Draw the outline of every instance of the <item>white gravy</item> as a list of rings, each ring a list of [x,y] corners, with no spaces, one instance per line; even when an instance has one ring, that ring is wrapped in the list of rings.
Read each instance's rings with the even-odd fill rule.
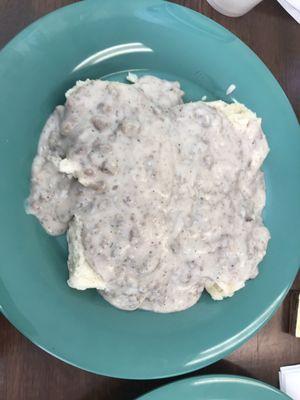
[[[143,309],[164,312],[184,310],[197,302],[205,287],[216,300],[231,295],[248,279],[257,276],[257,266],[264,256],[270,234],[263,224],[261,214],[265,202],[264,178],[260,168],[268,152],[268,146],[258,118],[242,105],[215,102],[209,103],[199,102],[183,104],[179,84],[147,76],[130,85],[99,80],[80,82],[68,92],[65,106],[59,106],[50,117],[43,130],[32,170],[32,183],[27,212],[37,216],[47,232],[53,235],[63,234],[72,225],[80,223],[80,239],[86,262],[103,281],[102,296],[114,306],[127,310]]]

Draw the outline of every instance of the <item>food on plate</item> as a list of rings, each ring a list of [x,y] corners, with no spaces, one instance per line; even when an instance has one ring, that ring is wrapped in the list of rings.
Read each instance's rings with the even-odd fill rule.
[[[178,82],[171,82],[151,76],[137,77],[133,73],[129,77],[132,84],[94,80],[80,81],[66,93],[66,104],[56,108],[44,127],[32,168],[31,192],[28,201],[27,212],[36,216],[49,234],[58,235],[67,232],[69,248],[69,286],[81,290],[95,287],[112,305],[125,310],[145,309],[160,312],[171,312],[187,309],[198,301],[205,288],[216,301],[231,296],[249,279],[257,277],[259,263],[265,254],[270,235],[263,223],[261,214],[265,204],[264,174],[260,169],[269,149],[261,127],[261,120],[241,103],[226,104],[222,101],[182,103],[183,93]]]

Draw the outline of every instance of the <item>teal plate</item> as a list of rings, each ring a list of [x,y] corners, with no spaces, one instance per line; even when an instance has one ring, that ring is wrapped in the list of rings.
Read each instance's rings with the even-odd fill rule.
[[[205,366],[223,357],[239,346],[267,321],[283,299],[297,272],[300,258],[300,139],[298,123],[290,105],[280,86],[259,59],[235,36],[220,26],[199,14],[185,8],[159,0],[86,0],[56,11],[33,24],[11,41],[0,53],[0,159],[1,225],[0,302],[3,314],[30,340],[55,356],[81,368],[101,374],[126,378],[154,378],[182,374]],[[263,119],[263,125],[271,150],[264,166],[267,189],[267,206],[263,217],[272,235],[267,254],[260,267],[260,275],[232,298],[215,303],[206,295],[193,307],[183,312],[165,315],[142,311],[126,312],[116,309],[99,297],[95,290],[79,292],[67,287],[67,253],[65,237],[54,238],[47,235],[34,217],[24,214],[24,202],[29,193],[30,170],[41,130],[48,116],[56,105],[64,103],[64,92],[79,79],[104,77],[123,81],[128,70],[134,70],[139,74],[151,73],[171,79],[179,79],[186,93],[185,100],[198,99],[207,94],[208,100],[219,98],[232,101],[225,93],[231,82],[237,86],[234,97],[256,111]]]
[[[192,400],[278,400],[292,400],[282,392],[269,385],[256,380],[232,375],[209,375],[207,376],[197,377],[178,381],[164,386],[141,397],[139,400],[181,400],[185,399]]]

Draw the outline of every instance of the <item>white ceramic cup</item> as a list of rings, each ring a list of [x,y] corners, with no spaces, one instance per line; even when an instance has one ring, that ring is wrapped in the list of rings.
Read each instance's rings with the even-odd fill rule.
[[[253,8],[259,3],[263,0],[207,0],[210,5],[218,11],[223,14],[227,16],[234,17],[238,17],[245,14]]]

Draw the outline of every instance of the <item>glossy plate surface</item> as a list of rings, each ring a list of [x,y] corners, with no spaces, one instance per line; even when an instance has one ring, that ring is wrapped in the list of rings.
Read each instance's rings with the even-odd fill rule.
[[[0,302],[3,314],[29,339],[55,356],[79,367],[100,374],[128,378],[155,378],[185,373],[207,365],[223,357],[240,345],[267,320],[281,302],[298,270],[300,251],[300,138],[297,120],[285,95],[272,75],[257,57],[235,36],[217,24],[197,13],[174,4],[157,0],[86,0],[57,11],[31,25],[4,48],[0,54],[0,159],[1,225]],[[130,313],[115,309],[99,297],[95,290],[79,292],[67,287],[67,253],[65,237],[54,238],[47,235],[34,217],[25,215],[24,202],[29,192],[30,169],[42,127],[55,106],[64,103],[64,92],[79,79],[107,77],[111,79],[124,80],[128,70],[136,70],[138,74],[150,73],[170,79],[179,79],[186,93],[185,100],[199,99],[205,94],[209,100],[220,98],[231,101],[225,94],[227,87],[233,82],[238,89],[231,95],[257,112],[263,119],[263,126],[272,150],[264,166],[267,189],[267,206],[264,213],[264,218],[272,236],[266,257],[260,267],[260,275],[232,298],[215,303],[205,294],[198,304],[184,312],[165,315],[139,311]]]
[[[280,391],[271,386],[255,380],[232,375],[210,375],[206,376],[193,378],[178,381],[162,387],[141,397],[140,400],[181,400],[185,399],[192,400],[278,400],[287,400],[291,398]]]

